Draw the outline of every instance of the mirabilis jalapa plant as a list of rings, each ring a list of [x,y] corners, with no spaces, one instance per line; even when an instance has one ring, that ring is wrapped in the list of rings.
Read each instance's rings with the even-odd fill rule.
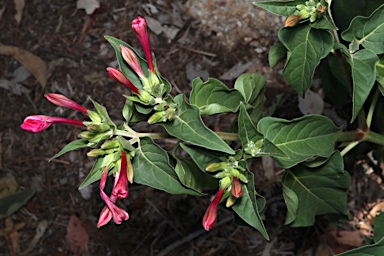
[[[349,45],[349,49],[341,42],[332,16],[331,1],[311,1],[291,0],[254,3],[272,12],[288,17],[284,27],[278,33],[282,43],[271,48],[269,57],[271,66],[275,66],[279,61],[286,59],[283,74],[289,84],[302,96],[310,88],[315,69],[324,57],[335,70],[328,71],[344,91],[352,93],[352,122],[358,118],[358,129],[344,132],[328,118],[320,115],[308,115],[292,120],[263,116],[263,107],[265,100],[265,79],[257,74],[243,74],[236,79],[233,90],[218,80],[211,78],[204,82],[199,78],[193,79],[189,102],[184,95],[170,96],[172,85],[161,76],[151,51],[145,19],[138,17],[132,23],[144,50],[145,59],[138,55],[132,47],[119,39],[109,36],[104,36],[115,50],[119,68],[106,68],[110,77],[130,90],[131,96],[124,95],[126,101],[122,113],[125,120],[124,125],[118,126],[109,118],[106,108],[92,100],[95,110],[89,110],[62,95],[47,93],[46,98],[55,105],[75,109],[87,115],[87,120],[76,120],[38,115],[27,117],[21,127],[29,132],[41,132],[54,123],[67,123],[85,128],[79,135],[79,139],[70,143],[51,159],[75,149],[90,148],[88,156],[97,158],[93,167],[79,189],[100,180],[100,194],[106,205],[99,216],[98,228],[113,220],[117,225],[129,218],[128,212],[116,205],[117,200],[128,196],[128,184],[134,182],[152,187],[173,194],[205,195],[206,191],[217,191],[202,220],[203,227],[208,231],[215,226],[219,206],[226,207],[246,223],[256,229],[268,240],[268,236],[262,220],[266,200],[256,192],[253,174],[247,163],[253,158],[270,155],[285,171],[282,180],[283,194],[287,207],[286,223],[296,227],[314,225],[316,215],[331,214],[345,214],[347,194],[351,176],[344,170],[343,156],[351,149],[363,141],[384,145],[383,129],[375,132],[370,129],[375,116],[373,112],[382,99],[379,92],[383,93],[384,67],[382,55],[384,51],[384,39],[377,34],[383,33],[384,5],[379,5],[366,16],[351,18],[349,27],[342,30],[341,36]],[[234,113],[238,116],[231,132],[215,132],[205,126],[200,116]],[[167,133],[142,133],[134,131],[134,125],[139,122],[163,126]],[[152,139],[170,138],[178,139],[178,143],[168,152],[155,143]],[[108,176],[114,176],[114,185],[109,197],[104,190]],[[364,105],[373,87],[378,89],[370,99],[368,114],[365,118]],[[180,148],[188,154],[188,158],[179,156]],[[335,144],[344,148],[342,152],[335,150]]]

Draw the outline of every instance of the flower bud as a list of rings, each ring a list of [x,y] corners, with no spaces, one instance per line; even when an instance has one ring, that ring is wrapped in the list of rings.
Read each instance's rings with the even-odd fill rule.
[[[148,123],[151,124],[157,123],[159,122],[163,122],[167,121],[166,113],[165,111],[155,112],[148,120]]]
[[[101,133],[96,134],[93,138],[88,141],[90,142],[99,143],[104,140],[108,139],[113,136],[113,131],[111,130],[106,131]]]
[[[87,139],[88,140],[93,138],[95,134],[96,133],[93,133],[88,131],[84,131],[82,132],[77,136],[83,139]]]
[[[91,122],[97,123],[101,123],[102,121],[102,119],[98,113],[94,111],[88,110],[88,114],[89,118],[93,121]]]
[[[221,162],[219,163],[212,163],[207,166],[205,170],[208,172],[215,172],[221,170],[223,170],[228,167],[227,163],[225,162]]]
[[[93,149],[87,153],[87,156],[92,157],[96,157],[104,155],[110,154],[114,152],[114,149],[105,150],[101,149]]]
[[[298,15],[294,15],[288,16],[284,23],[284,26],[287,27],[293,27],[300,21],[301,17],[301,16],[299,13]]]
[[[226,207],[228,208],[232,206],[234,206],[232,205],[236,202],[236,198],[232,195],[231,195],[227,198],[226,203]]]
[[[231,178],[227,176],[227,177],[222,178],[220,181],[220,188],[224,189],[225,190],[231,185],[232,181],[232,179]]]
[[[108,149],[115,148],[119,147],[119,142],[116,140],[108,140],[110,141],[105,141],[101,146],[102,149]]]
[[[141,100],[145,103],[151,102],[150,101],[152,97],[153,99],[152,95],[147,92],[148,91],[143,90],[139,90],[139,92],[138,96],[140,99]]]
[[[242,186],[240,182],[237,177],[233,177],[232,181],[231,192],[232,196],[235,196],[233,197],[238,198],[242,196],[243,194],[242,190]]]

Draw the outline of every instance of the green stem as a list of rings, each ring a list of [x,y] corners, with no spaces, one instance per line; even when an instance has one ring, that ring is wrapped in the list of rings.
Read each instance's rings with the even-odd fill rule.
[[[358,123],[359,129],[364,130],[362,131],[367,131],[368,129],[366,117],[365,112],[363,108],[362,107],[358,114],[357,119],[358,117]]]
[[[367,127],[370,128],[372,121],[372,119],[376,105],[378,100],[379,94],[379,88],[377,87],[371,103],[369,111],[367,115],[367,121],[366,119]]]
[[[366,141],[374,143],[380,145],[384,145],[384,135],[376,133],[371,131],[367,131],[363,140],[364,141]]]
[[[348,131],[342,132],[337,140],[339,142],[350,142],[359,141],[363,140],[364,136],[364,133],[358,130],[354,131]]]

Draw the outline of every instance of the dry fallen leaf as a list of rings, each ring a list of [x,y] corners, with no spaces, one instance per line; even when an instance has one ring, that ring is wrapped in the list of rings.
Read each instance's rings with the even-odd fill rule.
[[[27,51],[14,46],[2,45],[0,45],[0,53],[1,55],[5,55],[12,56],[28,69],[35,77],[44,88],[45,86],[47,81],[48,75],[48,71],[46,63],[40,58],[33,54]]]
[[[89,239],[89,236],[80,219],[76,217],[77,216],[73,214],[70,218],[67,227],[67,232],[66,239],[69,247],[72,252],[80,255],[82,252],[86,251]]]
[[[92,15],[95,11],[96,10],[100,8],[100,4],[98,0],[78,0],[77,3],[77,8],[80,9],[85,9],[87,15]]]
[[[18,25],[19,25],[22,18],[24,6],[25,6],[25,1],[23,0],[14,0],[15,7],[16,13],[14,16],[16,20]]]

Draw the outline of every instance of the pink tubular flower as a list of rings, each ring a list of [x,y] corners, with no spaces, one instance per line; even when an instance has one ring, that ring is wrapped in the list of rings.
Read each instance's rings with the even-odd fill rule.
[[[127,158],[126,154],[123,150],[121,156],[121,165],[120,172],[115,174],[115,182],[112,194],[114,196],[117,198],[124,198],[128,197],[128,185],[127,166]]]
[[[126,87],[131,90],[137,94],[139,94],[139,89],[131,82],[127,79],[121,71],[115,68],[109,67],[107,68],[108,74],[113,80],[114,80],[122,84]]]
[[[99,219],[97,226],[98,228],[106,224],[113,218],[114,222],[117,224],[121,224],[123,220],[128,220],[129,218],[129,214],[124,210],[118,207],[116,204],[118,198],[112,194],[109,198],[103,190],[105,186],[108,175],[108,167],[106,167],[102,175],[100,182],[100,195],[106,204],[101,213]]]
[[[139,16],[134,20],[132,22],[132,27],[135,31],[136,32],[144,50],[146,57],[148,63],[149,69],[152,73],[156,73],[155,72],[153,64],[149,38],[146,26],[146,20]]]
[[[242,187],[240,182],[237,177],[233,177],[232,181],[231,194],[236,198],[237,198],[241,197],[243,193],[242,192]]]
[[[60,94],[51,93],[49,94],[45,94],[45,97],[52,103],[58,106],[69,108],[79,111],[84,112],[82,113],[86,114],[88,113],[88,109],[71,100]]]
[[[121,45],[120,46],[122,56],[125,61],[137,74],[140,78],[146,77],[145,76],[142,70],[139,62],[135,53],[129,48],[125,46]]]
[[[70,119],[67,118],[55,117],[40,115],[33,115],[25,118],[23,123],[20,127],[25,130],[30,132],[34,132],[35,133],[40,132],[46,129],[52,124],[57,123],[61,123],[75,125],[84,127],[83,121]]]
[[[208,207],[203,218],[203,219],[202,223],[205,230],[209,231],[215,225],[217,218],[218,206],[223,195],[225,191],[224,189],[220,188],[215,197]]]

